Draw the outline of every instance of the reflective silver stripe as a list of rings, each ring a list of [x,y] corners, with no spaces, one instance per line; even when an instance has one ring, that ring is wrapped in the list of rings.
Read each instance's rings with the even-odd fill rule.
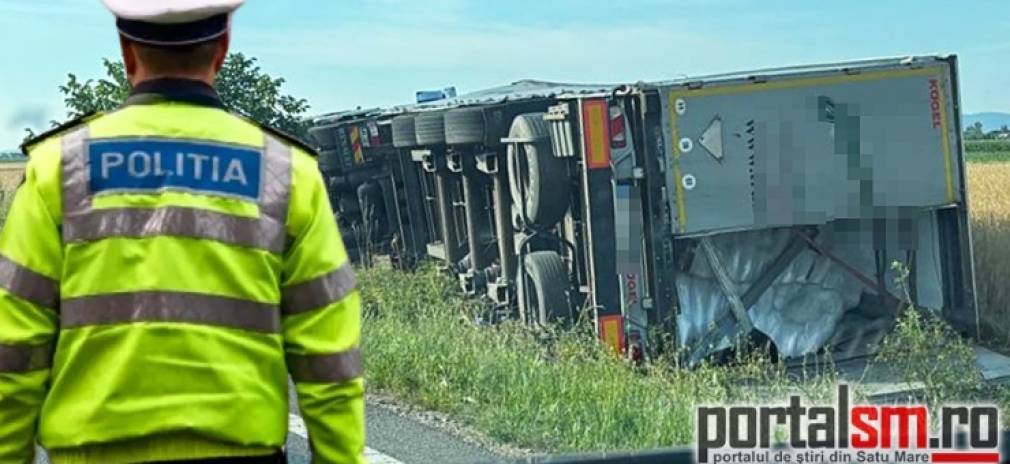
[[[6,256],[0,255],[0,287],[15,296],[35,304],[51,309],[56,309],[59,298],[59,283],[55,280],[38,273],[13,261]]]
[[[87,242],[112,237],[144,237],[170,235],[212,239],[226,243],[263,249],[276,254],[283,253],[287,238],[286,226],[292,172],[291,149],[276,137],[266,134],[262,156],[262,184],[258,202],[260,217],[255,219],[204,210],[180,207],[151,208],[122,208],[97,210],[92,208],[93,196],[90,191],[87,146],[89,131],[84,127],[62,137],[62,190],[64,209],[63,242]]]
[[[85,146],[90,133],[88,126],[84,126],[61,137],[62,152],[61,156],[62,174],[62,207],[64,219],[79,214],[90,209],[91,205],[88,181],[89,177],[88,170],[88,161]]]
[[[276,333],[280,331],[280,318],[278,308],[271,304],[205,294],[159,291],[109,294],[64,299],[61,304],[61,327],[65,329],[95,325],[126,324],[138,322],[177,322],[228,327],[266,333]]]
[[[47,343],[43,345],[16,345],[0,344],[0,373],[22,373],[34,371],[47,368],[51,366],[53,351],[52,343]]]
[[[282,290],[282,311],[285,316],[313,310],[341,300],[356,288],[357,283],[350,261],[335,270],[314,279],[286,288]]]
[[[277,138],[265,133],[264,156],[263,167],[264,181],[259,201],[260,215],[265,218],[269,217],[281,224],[286,224],[290,197],[292,170],[291,149]]]
[[[360,377],[363,372],[363,362],[361,350],[356,348],[344,352],[322,355],[299,355],[287,354],[286,358],[288,369],[295,382],[326,383],[340,383]]]
[[[90,241],[112,237],[146,237],[166,235],[208,239],[230,244],[264,249],[279,254],[283,252],[285,243],[284,225],[267,218],[247,218],[200,209],[177,207],[165,207],[157,209],[147,209],[131,208],[94,210],[72,221],[67,222],[63,230],[64,242]]]

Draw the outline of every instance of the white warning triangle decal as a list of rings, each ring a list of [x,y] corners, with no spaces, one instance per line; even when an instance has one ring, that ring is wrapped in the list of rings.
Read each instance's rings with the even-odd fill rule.
[[[717,116],[703,133],[699,139],[699,144],[705,148],[717,161],[722,162],[723,156],[722,121]]]

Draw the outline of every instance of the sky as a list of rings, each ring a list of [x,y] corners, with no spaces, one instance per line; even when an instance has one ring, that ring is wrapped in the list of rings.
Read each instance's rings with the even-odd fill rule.
[[[787,65],[817,63],[873,57],[955,53],[959,56],[964,112],[1010,111],[1010,2],[1005,0],[825,1],[783,0],[428,0],[248,0],[234,19],[232,49],[256,57],[266,73],[287,79],[283,91],[308,100],[315,114],[351,108],[409,103],[417,90],[455,86],[462,93],[529,78],[564,82],[611,83],[646,81]],[[102,78],[101,58],[116,58],[119,52],[114,20],[98,0],[0,0],[0,149],[17,147],[24,135],[24,127],[46,128],[51,120],[63,120],[66,114],[58,89],[71,71],[82,78]]]

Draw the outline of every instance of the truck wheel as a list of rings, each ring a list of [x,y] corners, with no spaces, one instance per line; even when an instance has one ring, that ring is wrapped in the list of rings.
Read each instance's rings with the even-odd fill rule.
[[[482,108],[462,108],[446,112],[444,122],[445,132],[445,142],[450,145],[469,144],[476,144],[484,142],[485,134],[485,124],[483,112]]]
[[[398,148],[407,148],[417,146],[417,141],[415,133],[415,116],[411,115],[401,115],[392,119],[392,131],[393,145]]]
[[[446,140],[445,136],[444,117],[444,112],[438,110],[438,112],[419,113],[415,118],[415,128],[416,138],[418,145],[425,146],[444,144]]]
[[[568,293],[570,285],[567,266],[558,253],[551,251],[540,251],[527,254],[525,258],[524,269],[525,286],[517,279],[517,293],[521,318],[527,324],[534,323],[545,325],[562,321],[572,322],[572,310]]]
[[[527,242],[527,251],[532,252],[552,250],[555,250],[557,245],[552,239],[546,238],[544,234],[538,234]],[[513,235],[514,239],[514,251],[517,257],[522,252],[521,244],[529,235],[523,232],[518,232]]]
[[[508,148],[509,180],[513,201],[519,202],[525,197],[525,215],[530,225],[539,229],[549,228],[557,223],[563,217],[569,206],[570,185],[566,160],[553,156],[547,123],[543,119],[544,113],[530,113],[517,116],[514,120],[509,134],[509,138],[523,138],[536,140],[528,143],[510,144]]]

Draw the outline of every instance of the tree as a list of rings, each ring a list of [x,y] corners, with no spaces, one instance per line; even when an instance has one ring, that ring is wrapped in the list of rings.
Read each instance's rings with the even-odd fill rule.
[[[73,119],[92,112],[106,112],[114,110],[128,95],[130,87],[126,74],[124,65],[120,62],[114,62],[108,59],[103,59],[103,65],[106,71],[107,79],[80,81],[75,74],[69,72],[67,84],[59,86],[59,90],[64,96],[64,102],[67,108],[67,119]]]
[[[241,53],[233,53],[228,56],[216,82],[216,87],[224,102],[232,109],[252,119],[272,126],[307,140],[308,122],[304,116],[310,107],[307,100],[281,94],[281,88],[286,81],[282,78],[273,78],[261,71],[260,67],[256,65],[256,58],[251,57],[247,58]]]
[[[215,87],[226,105],[232,110],[261,123],[269,125],[307,140],[308,121],[303,117],[310,107],[307,100],[280,93],[285,82],[284,78],[274,78],[262,71],[254,57],[247,57],[241,53],[231,53],[227,57],[215,83]],[[64,96],[68,118],[76,118],[88,113],[97,111],[106,112],[114,110],[128,96],[130,89],[123,62],[102,59],[107,77],[98,80],[92,79],[82,81],[73,73],[68,74],[68,82],[58,88]]]
[[[985,133],[981,122],[976,121],[974,124],[964,129],[964,135],[965,139],[981,139],[985,137]]]

